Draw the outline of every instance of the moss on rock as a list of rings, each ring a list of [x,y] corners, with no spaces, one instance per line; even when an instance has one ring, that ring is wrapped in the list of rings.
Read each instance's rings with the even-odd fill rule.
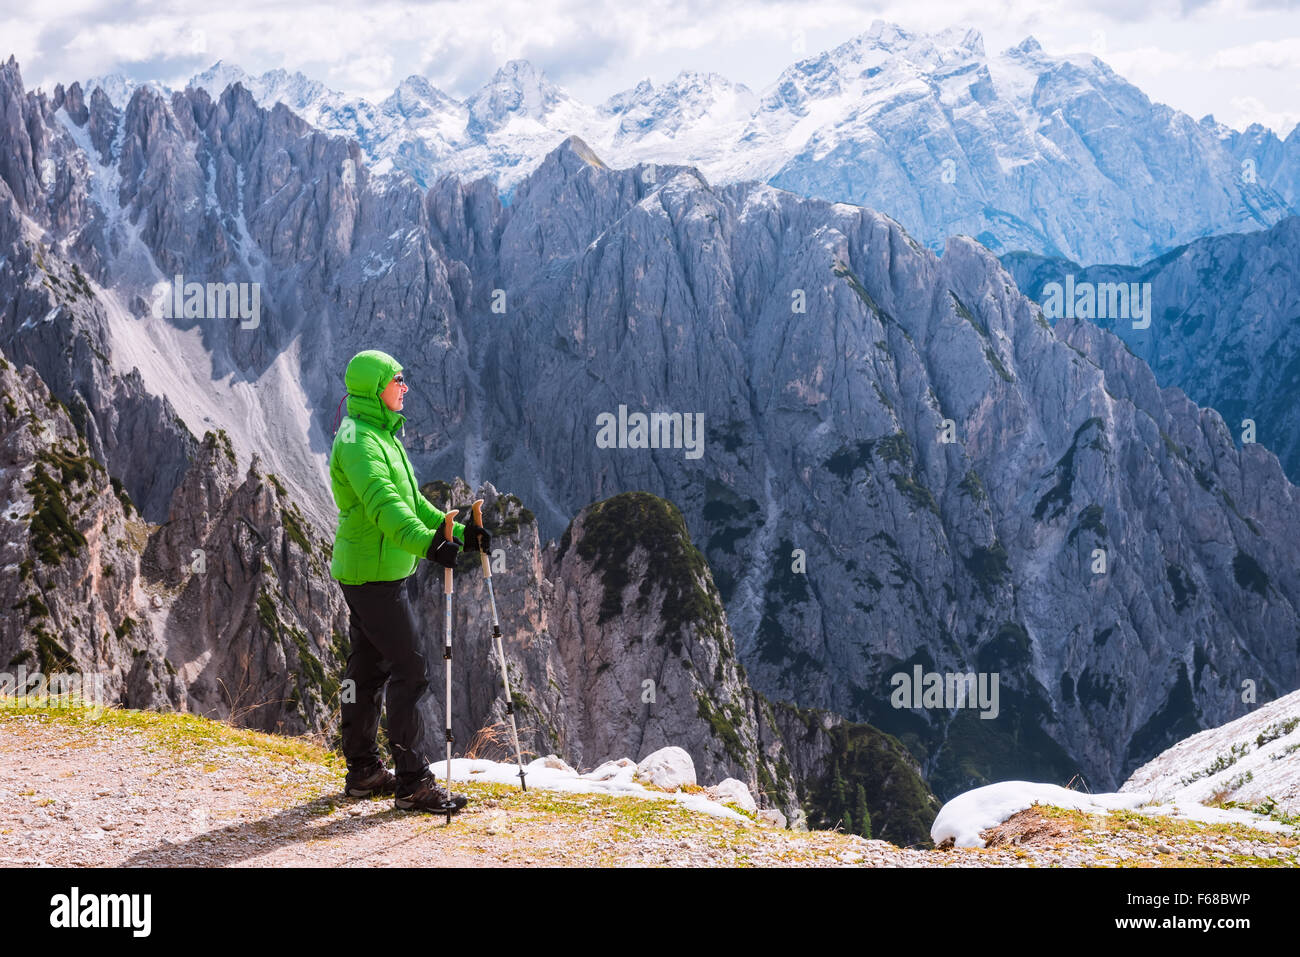
[[[691,542],[682,514],[672,503],[646,492],[622,493],[591,506],[583,514],[583,535],[577,546],[578,555],[595,566],[601,574],[604,590],[598,622],[602,624],[624,613],[623,591],[632,583],[630,560],[635,549],[644,549],[649,557],[646,579],[642,583],[645,592],[658,585],[664,596],[661,611],[666,636],[681,636],[688,627],[695,626],[721,641],[725,638],[722,612],[705,558]]]

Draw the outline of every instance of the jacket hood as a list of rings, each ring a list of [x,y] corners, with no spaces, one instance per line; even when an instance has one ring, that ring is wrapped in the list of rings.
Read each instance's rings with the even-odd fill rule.
[[[365,419],[393,433],[404,423],[404,416],[387,408],[379,397],[393,377],[402,370],[401,364],[389,354],[378,350],[365,350],[355,355],[347,365],[344,378],[347,391],[347,412],[351,416]]]
[[[355,355],[349,362],[345,371],[345,387],[350,395],[377,398],[393,377],[402,370],[401,364],[389,354],[378,350],[365,350]]]

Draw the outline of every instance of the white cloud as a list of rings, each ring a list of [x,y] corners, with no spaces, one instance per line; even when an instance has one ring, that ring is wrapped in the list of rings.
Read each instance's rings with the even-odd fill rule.
[[[1150,76],[1179,71],[1198,69],[1198,58],[1185,52],[1163,50],[1152,45],[1133,49],[1108,53],[1103,58],[1116,72],[1137,83],[1140,76]]]
[[[40,27],[29,17],[25,15],[17,18],[0,19],[0,37],[4,45],[0,49],[0,57],[6,60],[10,54],[16,56],[21,64],[37,56],[40,48],[39,41]]]
[[[63,52],[81,57],[92,56],[102,60],[113,56],[120,64],[132,64],[175,55],[203,55],[207,54],[206,31],[192,26],[187,20],[176,18],[160,18],[140,23],[119,24],[99,23],[76,31],[63,48]]]
[[[1300,120],[1300,110],[1287,110],[1273,111],[1255,97],[1246,96],[1233,98],[1231,104],[1235,111],[1228,119],[1229,125],[1243,130],[1252,123],[1258,123],[1272,130],[1281,138],[1285,138],[1290,131]]]
[[[1213,65],[1218,68],[1235,69],[1258,69],[1291,70],[1300,69],[1300,37],[1292,37],[1287,39],[1262,41],[1221,50],[1214,58]]]

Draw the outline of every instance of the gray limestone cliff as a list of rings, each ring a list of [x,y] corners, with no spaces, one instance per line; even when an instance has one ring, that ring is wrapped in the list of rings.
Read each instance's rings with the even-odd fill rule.
[[[265,111],[237,84],[214,99],[198,88],[166,98],[141,87],[120,111],[101,94],[25,92],[13,61],[0,72],[6,151],[0,184],[0,349],[35,367],[84,426],[87,445],[156,523],[164,519],[206,432],[227,432],[238,473],[259,459],[242,495],[261,517],[262,544],[232,528],[216,549],[247,563],[233,591],[245,620],[262,595],[285,617],[276,641],[295,660],[297,627],[323,665],[330,660],[329,609],[276,558],[307,566],[334,522],[323,467],[346,359],[365,346],[398,354],[412,384],[404,439],[422,476],[457,476],[510,489],[535,512],[537,542],[554,539],[591,504],[642,491],[673,503],[707,564],[734,641],[735,670],[756,693],[871,724],[905,744],[938,794],[1013,775],[1065,782],[1081,771],[1093,789],[1107,788],[1180,736],[1241,714],[1243,681],[1272,697],[1299,684],[1296,490],[1263,444],[1237,448],[1220,416],[1166,387],[1113,336],[1088,322],[1048,323],[987,248],[958,237],[938,259],[885,214],[745,182],[718,188],[692,167],[646,164],[615,170],[575,137],[557,147],[503,205],[484,184],[445,179],[428,188],[370,176],[354,142],[317,132],[282,106]],[[598,733],[571,700],[558,721],[561,679],[627,701],[635,674],[587,674],[575,649],[538,651],[531,703],[575,743]],[[733,725],[744,749],[765,742],[761,707],[743,700],[724,661],[722,677],[676,675],[674,715],[599,733],[664,733],[697,690]],[[533,612],[585,621],[598,595],[564,578],[588,559],[567,549],[547,559],[539,545],[518,586]],[[176,275],[203,284],[258,284],[258,320],[155,314],[150,297]],[[923,672],[998,674],[999,714],[892,700],[894,675]],[[640,679],[721,660],[723,646],[693,645],[709,628],[706,613]],[[291,542],[261,473],[274,474],[313,532]],[[598,443],[602,419],[665,414],[657,448],[627,428]],[[213,614],[221,595],[198,589],[196,615]],[[170,567],[203,529],[195,526],[158,567]],[[278,572],[259,587],[258,548]],[[465,713],[486,713],[486,685]],[[621,555],[641,575],[652,558]]]

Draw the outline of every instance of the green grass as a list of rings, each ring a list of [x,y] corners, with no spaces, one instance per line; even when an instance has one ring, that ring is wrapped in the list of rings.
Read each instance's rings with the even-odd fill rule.
[[[1273,723],[1257,736],[1256,743],[1257,748],[1289,734],[1300,724],[1300,717]]]
[[[914,474],[902,475],[891,473],[890,477],[899,491],[908,499],[914,510],[929,510],[935,514],[939,514],[938,504],[929,488],[919,481]]]
[[[1284,835],[1262,830],[1243,823],[1231,822],[1206,822],[1191,820],[1180,816],[1143,814],[1132,810],[1118,810],[1109,812],[1104,818],[1108,830],[1117,830],[1133,822],[1138,823],[1144,831],[1169,838],[1215,836],[1262,842],[1292,847],[1300,846],[1300,840]],[[1071,812],[1053,808],[1058,814],[1082,814],[1085,812]]]
[[[746,763],[746,752],[736,727],[736,721],[743,720],[744,715],[734,704],[726,703],[715,709],[706,694],[696,690],[697,708],[697,716],[705,719],[709,724],[714,735],[721,741],[726,752],[732,759],[742,766]]]
[[[1148,839],[1148,846],[1154,837],[1174,850],[1172,854],[1136,855],[1132,858],[1111,860],[1101,851],[1100,863],[1118,867],[1167,866],[1197,867],[1216,866],[1282,867],[1295,866],[1295,855],[1300,843],[1296,837],[1265,831],[1240,823],[1208,823],[1167,815],[1149,815],[1125,809],[1099,814],[1040,805],[1035,808],[1049,819],[1068,822],[1079,832],[1091,831],[1092,835],[1077,833],[1070,837],[1071,842],[1095,847],[1119,834],[1135,831]],[[1204,844],[1218,837],[1266,844],[1279,854],[1273,858],[1250,854],[1236,854],[1204,849]],[[1230,865],[1221,864],[1220,858],[1228,858]]]
[[[0,722],[22,719],[79,728],[109,728],[148,735],[149,744],[179,751],[196,760],[213,749],[242,747],[251,748],[266,756],[279,760],[312,762],[333,769],[346,769],[342,756],[305,737],[280,736],[236,727],[226,723],[186,713],[143,711],[110,707],[104,709],[53,706],[19,707],[17,699],[5,698],[6,707],[0,708]]]
[[[1180,779],[1180,785],[1187,785],[1201,778],[1211,776],[1235,764],[1238,759],[1248,753],[1250,745],[1243,743],[1233,744],[1226,754],[1219,754],[1209,766]]]
[[[1275,822],[1300,828],[1300,814],[1289,814],[1277,806],[1276,800],[1271,797],[1266,797],[1264,801],[1255,804],[1233,801],[1226,801],[1215,805],[1224,808],[1234,808],[1246,810],[1263,816]]]
[[[311,553],[311,545],[303,528],[304,518],[296,506],[291,504],[290,507],[281,507],[281,518],[286,535],[307,553]]]

